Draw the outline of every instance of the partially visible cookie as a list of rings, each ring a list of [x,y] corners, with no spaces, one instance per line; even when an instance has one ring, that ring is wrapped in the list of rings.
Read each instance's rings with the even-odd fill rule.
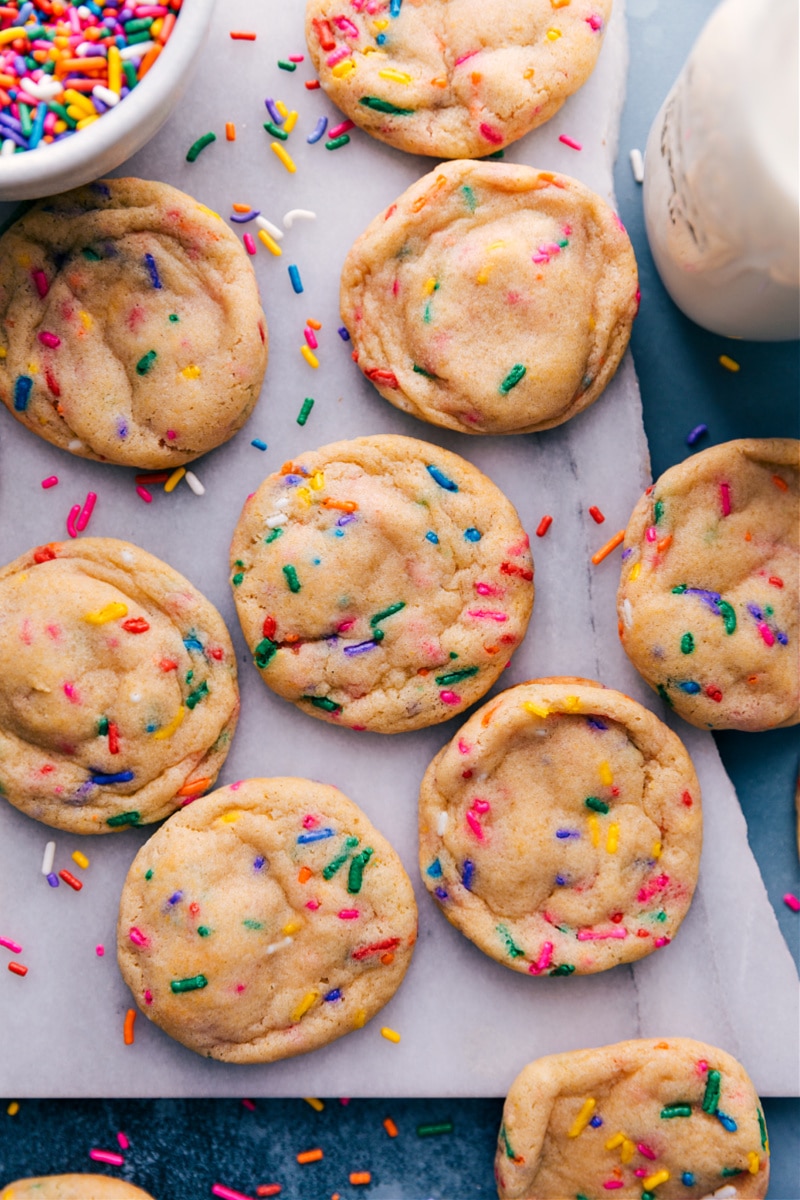
[[[585,1200],[611,1194],[619,1200],[734,1200],[764,1200],[769,1184],[769,1148],[763,1111],[751,1081],[741,1064],[722,1050],[685,1038],[675,1037],[662,1040],[637,1040],[540,1058],[527,1066],[513,1083],[505,1103],[494,1168],[500,1200]]]
[[[540,679],[508,689],[476,712],[432,761],[422,781],[419,804],[420,864],[423,881],[448,919],[490,957],[520,973],[536,976],[592,973],[639,959],[672,941],[689,907],[697,880],[702,838],[701,796],[692,763],[680,740],[655,716],[630,698],[587,679]]]
[[[159,820],[213,784],[228,752],[239,710],[235,655],[224,622],[212,604],[186,579],[162,561],[131,544],[111,538],[82,538],[36,548],[0,569],[0,795],[30,816],[73,833],[105,833]]]
[[[118,957],[121,971],[143,1013],[174,1038],[202,1055],[230,1062],[267,1062],[306,1052],[361,1027],[390,999],[404,978],[416,937],[417,912],[411,884],[396,853],[359,808],[333,787],[296,778],[249,779],[208,795],[168,821],[143,847],[132,864],[122,894],[118,927]]]
[[[105,1176],[72,1174],[24,1179],[8,1185],[0,1194],[0,1200],[153,1200],[148,1194],[136,1187],[121,1180]]]
[[[798,652],[800,618],[800,442],[789,439],[735,440],[704,451],[667,470],[639,501],[628,523],[617,604],[622,645],[639,673],[682,718],[702,728],[734,728],[752,732],[800,722],[800,664]]]
[[[246,641],[267,686],[312,716],[352,728],[394,733],[428,726],[448,719],[480,698],[495,682],[524,635],[533,605],[533,567],[528,538],[511,503],[487,477],[459,456],[416,439],[387,435],[336,443],[302,454],[266,480],[244,506],[231,546],[232,588]]]
[[[600,197],[572,178],[520,165],[462,161],[441,165],[413,185],[366,228],[349,252],[342,272],[340,294],[341,316],[350,333],[358,366],[391,404],[430,423],[473,434],[525,433],[557,426],[591,405],[611,380],[627,346],[638,305],[637,267],[630,241],[617,216]]]
[[[189,461],[230,439],[245,422],[258,399],[267,359],[266,325],[252,268],[238,238],[212,210],[167,184],[130,178],[104,180],[36,203],[0,237],[0,399],[21,424],[48,441],[79,456],[146,468],[172,467]]]
[[[305,37],[321,84],[333,102],[369,134],[404,151],[443,158],[476,157],[492,154],[552,118],[568,97],[584,84],[594,69],[611,9],[611,0],[457,0],[375,0],[346,3],[342,0],[307,0]]]

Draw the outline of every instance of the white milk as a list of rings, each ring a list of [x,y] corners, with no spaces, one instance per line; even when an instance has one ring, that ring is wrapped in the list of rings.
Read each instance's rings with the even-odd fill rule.
[[[724,0],[710,17],[650,131],[645,158],[644,207],[648,237],[657,268],[670,295],[687,316],[709,330],[732,337],[769,341],[800,337],[800,227],[798,171],[798,0]]]

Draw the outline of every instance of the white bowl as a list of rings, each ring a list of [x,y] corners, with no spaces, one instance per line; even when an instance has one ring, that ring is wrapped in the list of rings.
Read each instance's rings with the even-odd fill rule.
[[[0,200],[32,199],[61,192],[101,177],[138,151],[159,129],[182,96],[196,65],[211,22],[215,0],[184,0],[172,34],[157,61],[138,86],[121,102],[88,127],[59,142],[42,145],[35,150],[0,158]]]

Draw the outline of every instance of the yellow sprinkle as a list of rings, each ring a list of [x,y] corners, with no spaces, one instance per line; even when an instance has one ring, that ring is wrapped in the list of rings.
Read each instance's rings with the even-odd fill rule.
[[[313,490],[320,490],[324,487],[325,481],[324,473],[320,471],[316,471],[311,477],[309,482],[310,486]]]
[[[636,1151],[636,1146],[633,1142],[626,1138],[623,1143],[621,1151],[621,1162],[625,1164],[629,1163],[632,1159]]]
[[[178,728],[184,719],[186,708],[181,704],[175,716],[169,724],[156,731],[153,736],[155,740],[163,740],[169,738]]]
[[[505,243],[503,240],[498,240],[489,245],[488,250],[491,252],[504,247]]]
[[[82,324],[87,331],[93,327],[93,319],[88,312],[81,310],[79,314]]]
[[[651,854],[654,859],[660,859],[662,852],[662,843],[659,841],[654,842],[652,847]]]
[[[618,849],[619,831],[619,825],[616,823],[612,823],[609,827],[608,831],[606,848],[607,852],[611,854],[616,853]]]
[[[0,347],[0,359],[4,359],[7,355],[7,351],[5,347]]]
[[[613,783],[613,774],[607,761],[602,761],[599,766],[599,772],[601,784],[604,786],[611,786]]]
[[[532,715],[542,718],[546,718],[550,712],[549,705],[543,703],[539,703],[531,701],[527,701],[522,704],[523,709]]]
[[[533,78],[535,73],[533,68],[528,68],[523,74],[523,78],[527,80]]]
[[[488,280],[489,274],[495,264],[490,264],[485,265],[478,273],[476,277],[476,282],[479,284],[485,284]]]
[[[398,1043],[401,1041],[401,1035],[395,1031],[387,1027],[382,1027],[380,1031],[382,1037],[391,1042]]]
[[[379,76],[382,78],[404,84],[409,84],[413,78],[409,74],[392,68],[387,68],[379,71]]]
[[[429,295],[433,293],[436,288],[437,281],[434,277],[430,277],[425,283],[423,289],[424,294]]]
[[[164,23],[163,18],[159,17],[154,20],[149,30],[150,37],[154,40],[158,39],[160,33]]]
[[[317,1098],[309,1097],[304,1097],[305,1102],[311,1106],[316,1112],[322,1112],[325,1107],[323,1102]]]
[[[301,353],[309,365],[314,368],[318,368],[319,362],[317,358],[305,343],[300,349]]]
[[[374,21],[374,29],[379,32],[385,29],[389,26],[389,21],[386,19],[380,19]]]
[[[596,1106],[596,1100],[592,1098],[588,1098],[583,1104],[566,1135],[570,1138],[577,1138],[584,1130],[588,1124]]]
[[[366,1022],[366,1011],[363,1009],[359,1009],[356,1013],[353,1022],[353,1026],[356,1030],[362,1028]]]
[[[627,1141],[626,1136],[620,1132],[615,1135],[606,1142],[605,1149],[610,1151],[617,1148]]]
[[[220,817],[221,822],[232,824],[237,822],[241,815],[241,810],[229,810]]]
[[[296,497],[300,499],[304,506],[308,507],[311,503],[311,495],[310,490],[306,487],[298,487],[295,492]]]
[[[28,373],[34,375],[38,374],[38,364],[34,363],[28,363],[27,367]]]
[[[567,696],[564,700],[564,709],[568,712],[574,712],[578,710],[580,706],[580,699],[576,696]]]
[[[19,1111],[20,1107],[19,1102],[15,1101],[11,1101],[7,1107],[7,1114],[10,1116],[15,1116]]]
[[[207,206],[200,203],[197,203],[196,207],[201,211],[219,220],[222,220],[221,215]]]
[[[89,860],[81,851],[74,851],[71,856],[73,860],[80,868],[85,869],[89,867]]]
[[[332,75],[337,78],[346,78],[356,70],[356,63],[351,59],[346,59],[332,68]]]
[[[57,120],[53,126],[53,133],[56,134],[64,132],[68,127],[67,123],[62,120]]]
[[[83,94],[74,89],[67,88],[63,94],[63,98],[69,105],[73,105],[82,110],[82,115],[86,116],[97,115],[96,111],[91,102],[87,100]]]
[[[272,150],[283,164],[289,173],[296,173],[296,167],[291,157],[283,147],[277,141],[270,144]]]
[[[257,235],[262,244],[276,257],[282,255],[282,249],[274,239],[268,234],[266,230],[260,229]]]
[[[75,105],[68,105],[66,110],[69,117],[74,121],[78,121],[86,117],[85,110]]]
[[[732,372],[738,372],[740,369],[740,364],[727,355],[720,355],[719,360],[720,364],[726,369]]]
[[[302,923],[295,921],[290,921],[283,927],[282,931],[285,936],[290,936],[297,932],[302,928]]]
[[[284,122],[283,128],[286,133],[291,133],[295,126],[299,115],[297,110],[292,110],[287,115]]]
[[[748,1153],[748,1169],[750,1173],[754,1175],[757,1174],[760,1168],[760,1159],[758,1153],[752,1151]]]
[[[290,1019],[292,1023],[298,1022],[307,1011],[312,1007],[319,996],[319,992],[315,990],[310,990],[294,1009],[290,1015]]]
[[[79,130],[86,128],[97,121],[100,115],[96,113],[78,120],[76,128]]]
[[[121,93],[122,81],[122,75],[121,58],[119,50],[116,46],[109,47],[107,59],[108,65],[108,85],[109,89],[119,95]]]
[[[190,365],[181,370],[181,375],[188,380],[191,379],[196,379],[200,377],[201,373],[200,368],[195,365]]]
[[[284,102],[278,99],[275,103],[275,107],[282,117],[286,118],[289,114],[289,111]]]
[[[670,1172],[666,1168],[652,1175],[645,1178],[642,1183],[642,1186],[645,1191],[649,1191],[663,1183],[667,1182],[670,1178]]]
[[[562,35],[560,30],[554,28],[550,28],[547,32],[546,36],[548,40],[553,41],[559,39]]]
[[[24,35],[18,26],[13,26],[1,31],[0,32],[0,46],[4,45],[13,41]]]
[[[593,315],[590,314],[588,322],[588,327],[590,332],[594,331],[596,327],[596,321]]]
[[[641,570],[641,563],[637,561],[632,568],[629,575],[629,582],[635,582],[638,578],[640,574]]]
[[[186,473],[186,468],[183,467],[179,467],[172,473],[164,485],[164,493],[171,493]]]
[[[22,253],[17,256],[17,261],[18,265],[24,269],[30,268],[32,264],[30,256],[26,253]]]
[[[85,622],[95,625],[102,625],[119,619],[127,615],[128,609],[125,604],[118,602],[112,602],[103,608],[94,612],[86,613],[83,618]]]
[[[595,849],[599,846],[600,834],[599,821],[596,815],[593,814],[588,817],[592,845]]]

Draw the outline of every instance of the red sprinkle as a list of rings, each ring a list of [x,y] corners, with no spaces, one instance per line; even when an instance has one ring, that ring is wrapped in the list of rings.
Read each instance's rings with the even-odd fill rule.
[[[371,956],[396,948],[400,943],[400,938],[391,938],[384,941],[353,951],[351,957],[358,961]]]
[[[309,80],[305,81],[305,88],[308,90],[317,90],[320,86],[319,80],[314,80]],[[263,1195],[278,1194],[276,1193],[263,1193],[259,1192],[258,1195],[265,1194]],[[274,1186],[279,1187],[279,1185],[269,1185]]]
[[[545,515],[541,520],[536,530],[536,536],[541,538],[545,536],[553,522],[553,519],[551,515]]]
[[[398,388],[399,384],[396,375],[392,372],[388,370],[379,368],[373,368],[365,372],[367,378],[378,384],[383,384],[388,387],[394,388]]]
[[[35,563],[40,564],[44,562],[54,560],[56,556],[55,552],[48,546],[43,546],[36,549],[33,556]]]
[[[723,699],[723,693],[717,686],[712,684],[707,686],[705,690],[706,694],[714,701],[718,703]]]
[[[80,891],[84,884],[66,869],[59,872],[59,877],[75,891]]]
[[[688,790],[683,792],[682,797],[682,802],[685,806],[690,807],[693,805],[693,799],[691,795]]]
[[[230,38],[233,40],[240,40],[255,41],[257,36],[255,32],[247,31],[230,31]]]
[[[8,970],[13,973],[23,978],[28,972],[28,967],[14,961],[8,962]]]
[[[127,632],[133,634],[142,634],[150,629],[149,623],[142,617],[131,618],[122,623],[122,628]]]
[[[259,1185],[256,1190],[256,1195],[259,1197],[269,1197],[278,1195],[281,1192],[282,1188],[280,1184],[274,1183],[276,1184]]]
[[[605,521],[605,517],[601,510],[596,506],[592,506],[588,510],[593,519],[597,524],[601,524]]]

